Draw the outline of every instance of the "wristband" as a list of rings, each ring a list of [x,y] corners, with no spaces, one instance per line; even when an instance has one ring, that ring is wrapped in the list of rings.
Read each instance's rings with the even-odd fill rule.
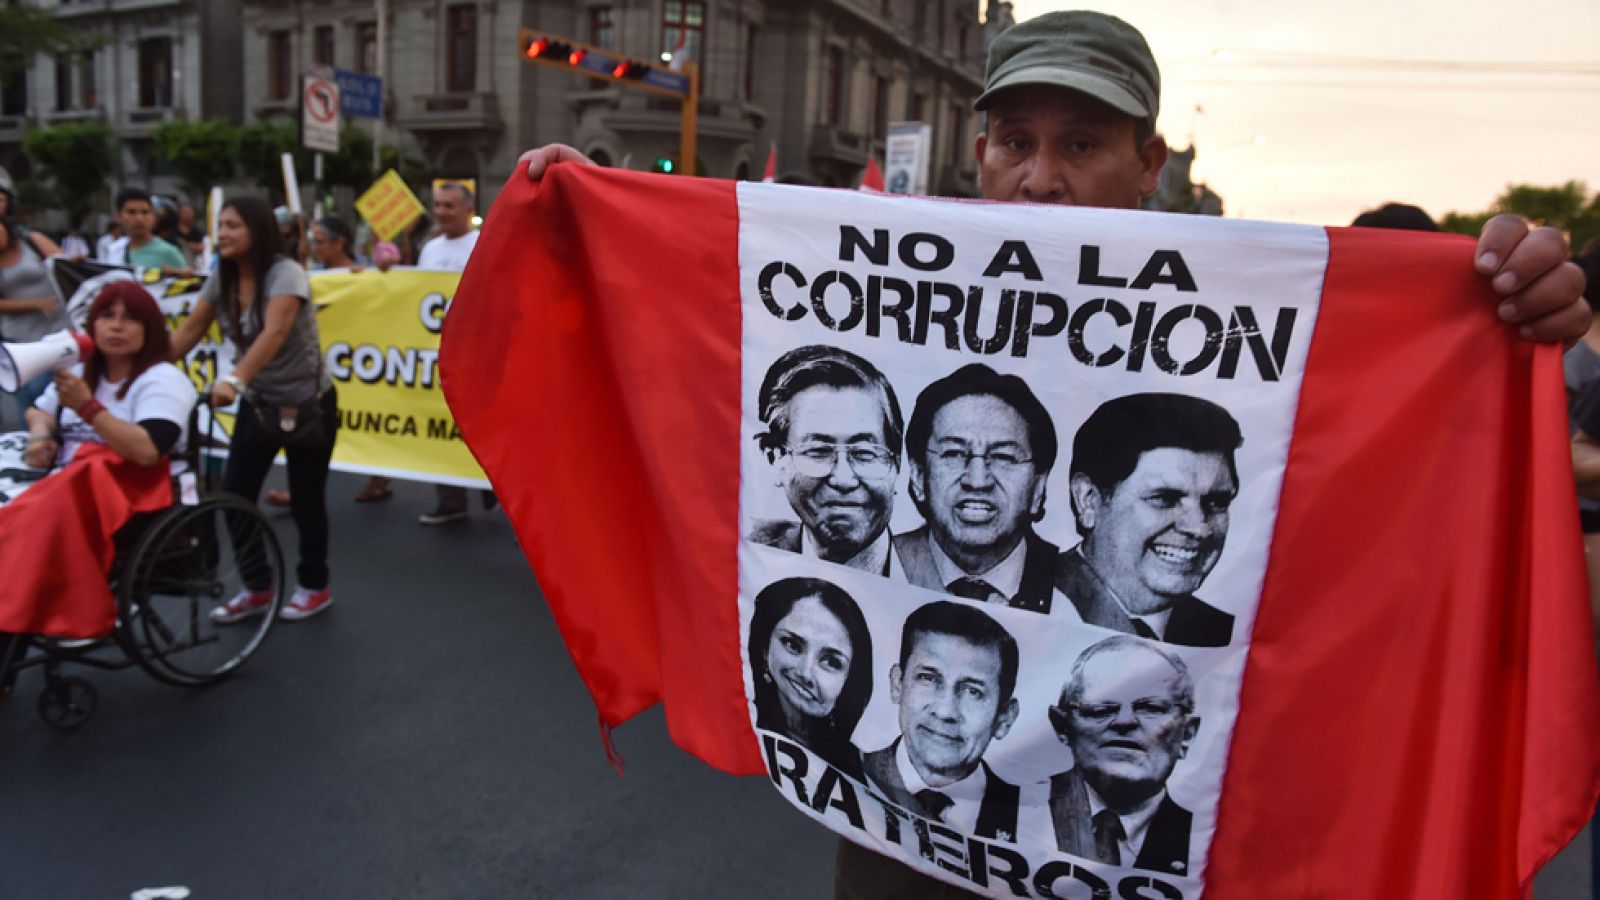
[[[241,395],[245,392],[248,383],[243,381],[231,373],[221,377],[221,381],[230,385]]]
[[[91,397],[90,399],[77,407],[74,410],[82,421],[87,424],[91,424],[95,416],[102,412],[106,411],[104,404],[96,398]]]

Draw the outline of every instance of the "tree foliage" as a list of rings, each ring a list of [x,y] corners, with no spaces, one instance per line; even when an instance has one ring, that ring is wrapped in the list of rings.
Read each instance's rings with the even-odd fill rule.
[[[372,137],[362,128],[347,126],[340,131],[340,152],[328,156],[324,162],[324,182],[330,186],[347,186],[358,192],[364,191],[372,182],[375,176],[372,170]]]
[[[27,2],[17,3],[0,3],[0,62],[18,59],[30,60],[33,54],[53,55],[85,52],[101,46],[105,40],[101,37],[87,34],[57,20],[50,10]],[[18,70],[13,66],[0,64],[0,87],[8,86],[9,80]]]
[[[231,177],[234,170],[234,156],[238,143],[238,128],[221,118],[194,122],[173,119],[159,124],[152,133],[157,153],[171,165],[177,174],[183,190],[191,196],[198,196]]]
[[[104,122],[82,122],[29,130],[23,137],[23,150],[40,169],[52,178],[59,198],[74,222],[81,220],[94,207],[96,198],[109,181],[118,165],[113,130]]]
[[[275,202],[282,201],[284,194],[281,160],[282,153],[293,152],[297,177],[303,180],[310,169],[310,155],[299,146],[297,130],[293,126],[257,121],[239,128],[237,133],[236,158],[238,171],[253,180],[271,196]]]
[[[1572,180],[1560,185],[1544,186],[1525,184],[1510,184],[1486,211],[1475,213],[1447,213],[1440,222],[1443,230],[1476,236],[1489,218],[1502,213],[1512,213],[1524,216],[1537,225],[1548,225],[1567,232],[1575,251],[1600,235],[1600,192],[1590,196],[1585,182]]]

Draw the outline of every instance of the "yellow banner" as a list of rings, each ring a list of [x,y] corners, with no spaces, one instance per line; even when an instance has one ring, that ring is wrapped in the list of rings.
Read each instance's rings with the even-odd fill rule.
[[[313,273],[311,278],[325,360],[337,390],[341,421],[332,461],[333,469],[473,487],[488,487],[487,481],[457,431],[441,390],[438,363],[439,333],[447,307],[459,281],[459,273],[395,269],[385,274],[377,271]]]

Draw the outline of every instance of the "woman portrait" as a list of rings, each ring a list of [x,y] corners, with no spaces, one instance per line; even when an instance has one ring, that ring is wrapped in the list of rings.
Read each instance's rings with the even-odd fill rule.
[[[872,668],[870,632],[858,606],[846,592],[830,582],[813,578],[786,578],[770,584],[757,595],[749,629],[748,657],[752,671],[758,728],[782,734],[803,745],[842,772],[858,780],[863,778],[861,754],[850,739],[870,699]]]

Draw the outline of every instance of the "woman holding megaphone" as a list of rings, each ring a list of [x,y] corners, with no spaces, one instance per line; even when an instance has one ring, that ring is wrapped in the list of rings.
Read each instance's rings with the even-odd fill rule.
[[[165,318],[151,295],[135,282],[122,281],[109,284],[96,295],[87,315],[86,329],[95,347],[77,367],[55,371],[52,382],[25,414],[30,434],[23,461],[37,469],[70,462],[84,444],[102,444],[130,462],[144,466],[154,465],[179,442],[197,395],[188,377],[168,360],[170,344]]]
[[[323,359],[309,282],[303,267],[280,252],[279,233],[272,208],[257,198],[238,198],[224,203],[218,217],[217,250],[220,261],[215,275],[206,280],[189,316],[173,337],[172,359],[182,359],[216,320],[240,354],[231,371],[213,388],[212,403],[219,408],[240,401],[223,476],[223,489],[256,503],[272,462],[280,449],[286,453],[292,512],[299,535],[298,588],[278,615],[291,621],[307,618],[329,607],[328,530],[325,489],[338,421],[336,394]],[[215,622],[226,624],[265,614],[272,604],[270,591],[246,591],[211,612]]]

